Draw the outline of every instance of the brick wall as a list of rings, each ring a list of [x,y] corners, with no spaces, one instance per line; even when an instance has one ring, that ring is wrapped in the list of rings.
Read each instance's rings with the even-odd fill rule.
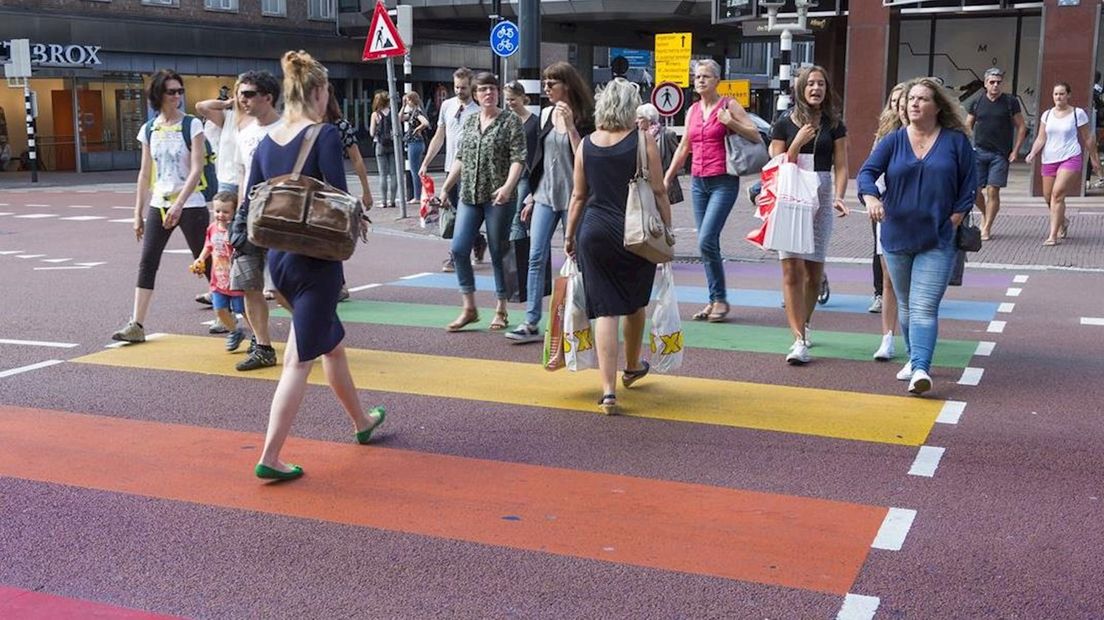
[[[199,25],[206,24],[252,28],[261,27],[270,30],[293,30],[324,34],[335,32],[335,22],[308,20],[307,0],[286,0],[287,13],[286,17],[263,16],[261,12],[261,0],[239,0],[239,11],[233,12],[208,10],[204,8],[204,0],[178,0],[178,7],[145,5],[139,0],[3,0],[4,8],[23,9],[40,13],[62,15],[108,17],[165,22],[180,22]]]

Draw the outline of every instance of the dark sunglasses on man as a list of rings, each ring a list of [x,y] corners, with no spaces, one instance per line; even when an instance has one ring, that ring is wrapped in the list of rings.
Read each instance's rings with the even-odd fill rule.
[[[255,90],[242,90],[238,92],[243,98],[247,99],[251,99],[259,94],[259,91]]]

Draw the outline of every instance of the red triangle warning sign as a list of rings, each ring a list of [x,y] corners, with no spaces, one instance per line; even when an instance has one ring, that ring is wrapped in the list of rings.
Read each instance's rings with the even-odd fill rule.
[[[375,60],[388,57],[405,55],[408,51],[386,9],[383,2],[377,2],[373,15],[361,60]]]

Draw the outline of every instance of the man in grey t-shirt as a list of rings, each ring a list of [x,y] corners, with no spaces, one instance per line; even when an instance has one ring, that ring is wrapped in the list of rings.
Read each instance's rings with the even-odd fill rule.
[[[1025,139],[1027,130],[1019,103],[1015,97],[1002,92],[1004,73],[1000,68],[992,67],[984,73],[984,91],[975,98],[968,108],[967,127],[973,132],[979,188],[985,190],[977,193],[976,204],[983,215],[981,231],[983,241],[990,238],[992,226],[1000,207],[1000,188],[1007,186],[1009,165],[1016,160],[1021,147]]]

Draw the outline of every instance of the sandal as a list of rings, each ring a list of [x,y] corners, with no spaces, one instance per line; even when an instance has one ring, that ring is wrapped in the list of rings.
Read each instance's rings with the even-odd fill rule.
[[[711,305],[713,310],[707,317],[708,322],[715,323],[724,322],[730,310],[729,303],[721,301],[723,302],[715,302]],[[723,312],[716,309],[719,305],[723,305]]]
[[[1047,239],[1041,244],[1044,246],[1054,246],[1058,245],[1058,241],[1051,239]]]
[[[1067,237],[1070,221],[1068,218],[1064,218],[1063,222],[1060,227],[1058,234],[1058,239],[1064,239]]]
[[[693,320],[702,321],[707,320],[712,312],[713,306],[712,302],[706,306],[700,311],[691,316]]]
[[[646,361],[641,361],[642,368],[637,370],[631,370],[627,369],[623,370],[622,379],[622,383],[625,388],[631,387],[634,383],[648,374],[650,370],[650,364]]]
[[[489,325],[489,329],[493,331],[500,331],[506,328],[509,324],[508,316],[506,311],[496,311],[494,318]]]
[[[473,309],[469,311],[464,311],[458,318],[448,325],[446,327],[447,331],[452,332],[456,332],[461,330],[468,325],[476,322],[479,320],[478,311]]]
[[[606,394],[597,402],[603,415],[616,415],[618,414],[616,394]]]

